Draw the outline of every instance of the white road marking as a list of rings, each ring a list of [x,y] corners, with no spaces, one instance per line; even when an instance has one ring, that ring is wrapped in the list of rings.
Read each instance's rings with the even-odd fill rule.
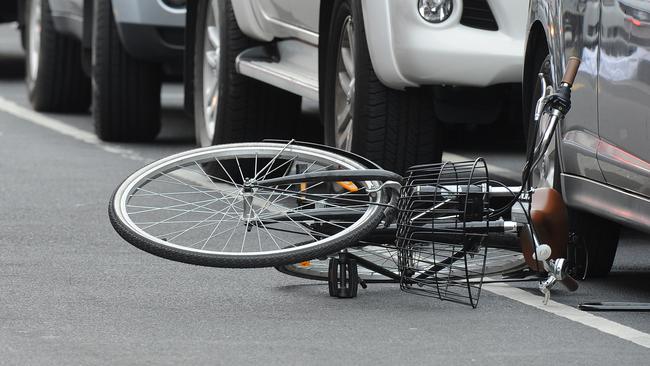
[[[103,150],[123,157],[132,160],[144,162],[150,162],[154,160],[144,158],[133,150],[111,144],[107,144],[98,139],[95,134],[69,125],[63,122],[21,106],[14,102],[0,96],[0,110],[24,120],[31,122],[37,125],[41,126],[83,142],[97,146]]]
[[[518,288],[513,287],[507,284],[485,284],[484,289],[496,294],[549,313],[553,314],[625,340],[629,341],[646,348],[650,348],[650,334],[645,333],[615,322],[563,304],[552,301],[547,305],[543,305],[541,296],[536,296]],[[86,143],[98,146],[105,151],[133,160],[147,162],[152,161],[141,156],[132,150],[117,146],[107,144],[98,139],[94,134],[72,126],[19,105],[0,96],[0,110],[25,120]],[[467,158],[456,154],[445,153],[445,158],[457,161],[462,160],[468,160]],[[490,170],[511,174],[513,173],[503,168],[490,166]],[[198,177],[194,180],[205,185],[205,180],[201,181]],[[183,179],[190,178],[182,174]]]
[[[646,348],[650,348],[650,334],[645,333],[632,328],[578,309],[570,306],[550,300],[547,306],[542,303],[543,296],[532,294],[522,289],[517,288],[504,283],[484,284],[484,289],[496,294],[521,303],[555,315],[584,325],[602,332],[636,344]]]

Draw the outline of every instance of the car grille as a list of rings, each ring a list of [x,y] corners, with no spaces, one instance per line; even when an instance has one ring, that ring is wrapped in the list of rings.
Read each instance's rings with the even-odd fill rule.
[[[463,5],[463,12],[460,21],[460,23],[466,26],[474,28],[493,31],[497,31],[499,29],[489,5],[486,0],[464,0]]]

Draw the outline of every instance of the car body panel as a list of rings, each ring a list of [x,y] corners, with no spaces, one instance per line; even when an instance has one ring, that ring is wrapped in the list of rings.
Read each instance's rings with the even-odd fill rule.
[[[646,56],[650,42],[650,34],[646,28],[635,25],[637,19],[620,11],[620,4],[642,6],[644,11],[633,13],[638,15],[650,9],[647,1],[627,0],[531,0],[528,32],[537,24],[542,24],[551,57],[554,81],[556,88],[568,57],[577,56],[583,60],[572,90],[572,109],[559,127],[558,141],[559,142],[563,196],[569,205],[645,231],[650,231],[650,102],[650,70],[645,63],[650,57]]]
[[[287,28],[297,28],[312,32],[318,32],[319,22],[319,16],[320,0],[302,0],[298,1],[292,0],[255,0],[256,6],[268,21],[287,25]]]
[[[112,0],[113,9],[115,17],[117,23],[127,23],[156,26],[177,27],[184,27],[185,23],[185,8],[173,8],[166,5],[160,0]]]
[[[271,41],[277,38],[294,38],[315,46],[318,46],[318,28],[320,4],[320,0],[233,0],[232,5],[238,25],[244,34],[252,38],[262,41]]]
[[[607,0],[602,2],[602,14],[598,80],[599,90],[599,135],[603,141],[599,146],[598,157],[606,183],[625,189],[640,193],[650,197],[650,139],[650,3],[646,1],[630,0]]]

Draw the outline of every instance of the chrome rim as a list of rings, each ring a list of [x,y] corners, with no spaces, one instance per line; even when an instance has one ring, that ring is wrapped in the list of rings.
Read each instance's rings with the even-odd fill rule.
[[[160,245],[191,253],[226,256],[260,256],[295,252],[303,249],[326,244],[358,229],[382,208],[374,203],[384,200],[381,191],[376,194],[365,193],[366,201],[342,205],[341,201],[378,186],[379,182],[359,182],[360,190],[353,195],[348,192],[336,193],[320,192],[326,185],[318,183],[298,190],[298,185],[285,185],[263,189],[259,186],[247,187],[243,182],[261,180],[268,174],[294,175],[300,165],[302,173],[331,169],[360,169],[364,167],[353,160],[331,153],[307,147],[267,143],[241,143],[222,145],[193,150],[168,157],[143,168],[128,178],[118,189],[113,200],[114,211],[121,222],[139,236]],[[317,214],[326,214],[328,210],[347,213],[346,218],[325,220]],[[206,163],[212,163],[219,171],[208,170]],[[318,225],[327,227],[327,232],[319,232]]]
[[[335,113],[334,134],[336,147],[349,151],[352,149],[353,126],[354,118],[353,112],[354,108],[355,81],[354,62],[355,49],[354,40],[354,24],[351,16],[348,16],[345,20],[342,27],[339,45],[339,52],[337,62],[335,89]]]
[[[29,23],[29,37],[28,41],[29,63],[28,67],[29,71],[30,80],[34,80],[38,77],[40,48],[42,27],[41,22],[42,11],[41,0],[32,0],[31,3]]]
[[[219,82],[220,60],[220,45],[219,8],[218,1],[210,1],[210,8],[207,15],[204,39],[203,76],[203,98],[204,116],[203,121],[206,134],[209,139],[209,144],[213,142],[215,130],[217,110],[219,98]]]
[[[539,163],[532,169],[531,183],[532,187],[541,188],[541,187],[554,188],[557,182],[555,182],[555,175],[557,147],[553,140],[548,147]],[[540,81],[541,95],[540,100],[554,93],[553,83],[547,71],[547,64],[542,67],[543,72]],[[544,133],[550,122],[551,115],[543,113],[538,122],[539,124],[535,138],[535,144],[542,140]]]

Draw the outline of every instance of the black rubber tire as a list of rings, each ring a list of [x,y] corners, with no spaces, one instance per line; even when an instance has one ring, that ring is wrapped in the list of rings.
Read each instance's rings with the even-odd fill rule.
[[[88,110],[91,100],[91,86],[89,78],[83,73],[81,61],[81,45],[79,41],[69,36],[57,33],[54,27],[48,0],[41,0],[41,36],[38,59],[38,71],[36,76],[32,76],[30,65],[32,55],[27,49],[26,81],[29,99],[34,109],[38,111],[49,112],[82,112]],[[29,27],[33,1],[28,0],[26,7],[26,21],[24,33],[26,45],[30,42],[33,30]]]
[[[569,209],[569,216],[570,229],[573,234],[573,239],[570,243],[569,250],[569,260],[572,265],[572,273],[575,278],[582,279],[590,278],[605,277],[610,273],[617,250],[620,232],[620,225],[603,218],[590,213],[575,209]]]
[[[354,57],[355,89],[353,113],[354,117],[352,151],[377,163],[385,169],[403,174],[411,165],[439,162],[442,156],[441,129],[442,125],[435,116],[432,91],[427,88],[415,88],[402,91],[391,89],[382,84],[373,69],[367,44],[360,1],[356,0],[337,0],[334,5],[329,30],[327,46],[324,89],[320,98],[324,98],[322,116],[324,123],[325,143],[334,147],[335,111],[334,94],[341,29],[347,16],[351,15],[354,23],[354,30],[355,53]]]
[[[242,33],[237,24],[230,0],[199,0],[198,4],[194,43],[194,113],[196,142],[200,147],[233,142],[260,141],[264,139],[287,139],[295,137],[299,126],[302,100],[299,96],[242,75],[236,71],[235,62],[237,56],[243,51],[260,44]],[[219,101],[216,114],[216,122],[214,136],[210,140],[205,127],[203,101],[203,61],[205,30],[209,8],[211,1],[218,1],[221,19],[219,20],[221,41],[220,53],[219,88]]]
[[[93,14],[92,68],[93,102],[93,114],[95,131],[98,137],[105,141],[149,141],[154,139],[160,131],[161,123],[161,104],[160,100],[161,80],[161,68],[159,64],[136,59],[127,53],[120,40],[112,9],[111,0],[95,0]]]
[[[569,224],[569,230],[571,234],[567,256],[571,267],[570,271],[574,278],[583,279],[607,276],[611,270],[618,244],[620,229],[619,225],[600,217],[569,206],[568,210]],[[532,98],[529,102],[529,117],[525,126],[528,134],[527,154],[529,155],[535,141],[536,129],[532,127],[535,105],[541,94],[539,81],[537,77],[531,92]],[[535,70],[550,75],[551,71],[550,57],[546,48],[536,54],[538,59],[534,60]],[[557,153],[555,161],[554,189],[562,192],[561,181],[561,166],[559,159],[561,154]]]

